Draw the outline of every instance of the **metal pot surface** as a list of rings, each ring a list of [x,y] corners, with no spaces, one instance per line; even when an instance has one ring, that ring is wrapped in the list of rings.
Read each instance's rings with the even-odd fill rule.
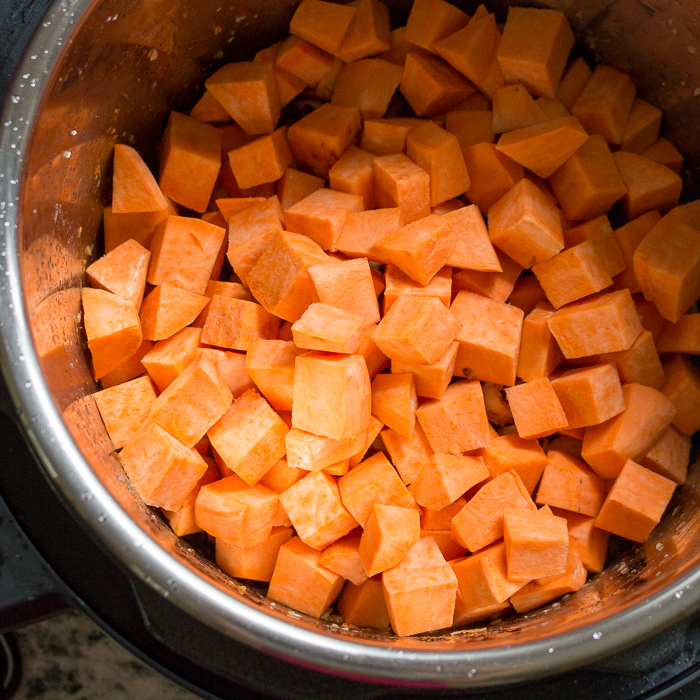
[[[97,253],[103,206],[108,201],[113,144],[132,143],[155,167],[158,141],[170,108],[187,112],[201,92],[204,79],[222,63],[246,58],[285,35],[297,0],[218,0],[214,3],[170,0],[56,0],[31,41],[8,92],[0,126],[0,320],[2,368],[27,435],[40,458],[47,480],[95,538],[134,574],[195,618],[256,648],[322,670],[367,680],[474,688],[515,682],[566,670],[596,660],[650,636],[700,607],[700,470],[694,469],[648,542],[625,551],[617,561],[570,598],[536,611],[477,628],[408,638],[340,628],[273,604],[258,592],[233,580],[174,535],[160,516],[141,503],[114,456],[91,394],[95,391],[80,325],[80,288],[86,266]],[[684,201],[700,195],[700,3],[681,0],[544,0],[539,5],[565,10],[585,51],[595,58],[630,71],[640,94],[665,111],[664,132],[687,156]],[[408,1],[389,0],[394,27],[405,23]],[[507,3],[498,0],[491,5],[504,19]],[[463,7],[472,13],[478,2],[470,0]]]

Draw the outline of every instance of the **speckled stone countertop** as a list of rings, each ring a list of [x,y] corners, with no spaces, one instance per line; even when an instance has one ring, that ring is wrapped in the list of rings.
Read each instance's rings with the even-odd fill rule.
[[[143,700],[195,700],[198,696],[176,685],[142,662],[106,634],[85,615],[75,610],[63,614],[21,629],[16,632],[22,656],[23,672],[22,682],[12,700]]]

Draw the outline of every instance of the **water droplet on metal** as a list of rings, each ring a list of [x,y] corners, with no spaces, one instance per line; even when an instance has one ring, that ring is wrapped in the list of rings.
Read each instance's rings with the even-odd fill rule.
[[[600,632],[596,632],[592,634],[592,638],[595,640],[599,640],[602,636],[602,633]]]
[[[25,388],[29,388],[28,389],[32,387],[32,383],[29,381],[28,381],[24,383]]]

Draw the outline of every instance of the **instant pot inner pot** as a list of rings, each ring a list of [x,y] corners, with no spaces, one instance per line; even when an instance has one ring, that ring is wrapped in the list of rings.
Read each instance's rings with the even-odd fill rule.
[[[77,0],[53,6],[55,23],[68,14],[74,19],[52,50],[58,56],[40,100],[29,143],[20,144],[25,150],[21,183],[19,240],[20,276],[25,310],[43,376],[56,406],[80,451],[112,498],[140,528],[145,539],[160,546],[164,557],[233,597],[237,610],[265,610],[268,619],[293,623],[295,632],[314,632],[359,642],[366,648],[438,653],[489,650],[505,654],[506,648],[536,642],[547,645],[554,635],[584,631],[587,637],[612,614],[628,612],[659,593],[679,599],[700,555],[700,469],[691,469],[687,485],[678,490],[665,517],[647,543],[622,547],[602,574],[594,577],[575,595],[534,612],[455,632],[403,639],[367,631],[341,629],[330,620],[317,621],[268,601],[256,590],[233,581],[185,541],[177,538],[158,514],[145,507],[130,486],[112,450],[91,396],[96,387],[90,373],[84,336],[80,328],[80,288],[86,266],[100,253],[101,214],[110,194],[113,144],[131,143],[156,170],[159,139],[170,109],[188,112],[202,91],[204,79],[223,63],[245,59],[286,35],[296,0],[191,1],[179,0],[107,0],[91,3]],[[670,0],[550,0],[536,4],[566,11],[586,55],[630,71],[641,95],[665,111],[663,131],[687,156],[684,201],[700,196],[697,164],[700,147],[700,64],[696,52],[700,47],[700,4]],[[86,524],[133,572],[184,606],[180,593],[157,582],[162,559],[145,565],[130,548],[113,545],[115,522],[99,525],[95,518]],[[72,486],[70,468],[56,463],[49,471],[61,494],[85,518],[80,501],[87,497]],[[656,606],[647,610],[652,633],[661,623],[654,614],[665,616],[668,624],[688,610]],[[389,0],[393,26],[404,25],[410,3]],[[489,4],[504,20],[507,2]],[[637,618],[636,636],[650,633]],[[477,3],[456,3],[473,13]],[[221,620],[236,614],[222,609]]]

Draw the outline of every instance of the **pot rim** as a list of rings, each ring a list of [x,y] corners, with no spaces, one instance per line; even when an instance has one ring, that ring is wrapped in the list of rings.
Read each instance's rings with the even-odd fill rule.
[[[652,636],[700,607],[700,566],[690,570],[661,591],[598,622],[540,640],[491,648],[442,652],[379,646],[337,635],[316,632],[274,616],[227,593],[194,568],[185,566],[145,533],[109,493],[80,452],[61,417],[43,377],[26,316],[20,280],[19,216],[24,156],[41,103],[51,87],[56,66],[93,5],[93,0],[55,0],[26,48],[7,91],[0,124],[0,353],[2,373],[13,400],[21,427],[38,456],[43,475],[72,512],[129,571],[192,616],[223,633],[262,651],[324,671],[363,680],[477,688],[513,683],[562,672],[592,662]]]

